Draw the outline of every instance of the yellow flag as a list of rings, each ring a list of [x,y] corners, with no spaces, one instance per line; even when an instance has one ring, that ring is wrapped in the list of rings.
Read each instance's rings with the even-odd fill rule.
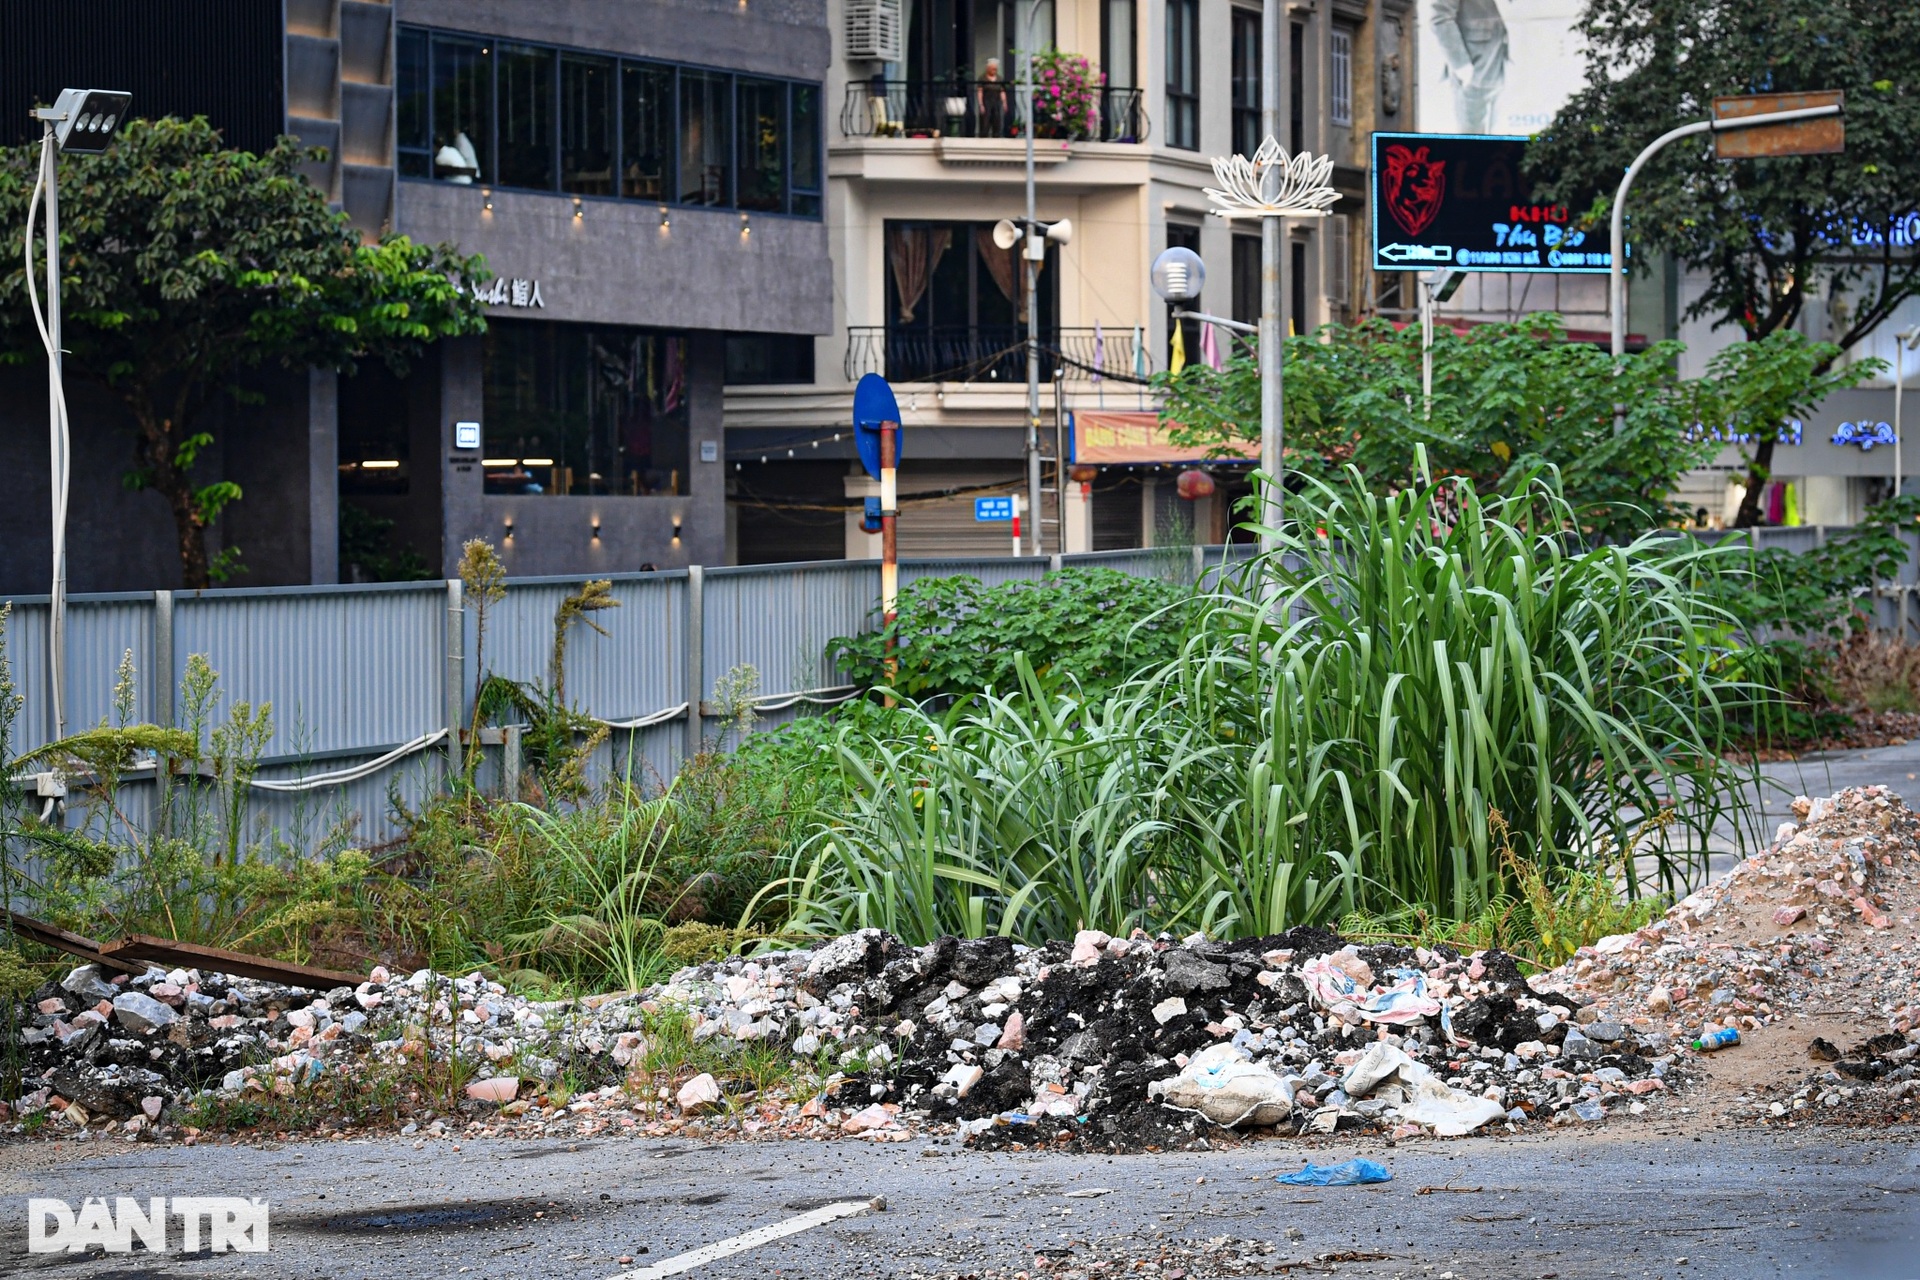
[[[1169,369],[1172,374],[1177,375],[1182,371],[1186,362],[1183,333],[1184,325],[1176,319],[1172,336]]]

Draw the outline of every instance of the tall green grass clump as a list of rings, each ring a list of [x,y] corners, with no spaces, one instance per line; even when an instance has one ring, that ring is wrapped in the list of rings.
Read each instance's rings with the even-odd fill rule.
[[[1256,935],[1360,912],[1383,917],[1418,907],[1461,921],[1525,896],[1527,876],[1550,887],[1610,875],[1629,896],[1699,875],[1716,821],[1747,816],[1746,779],[1720,758],[1735,713],[1759,696],[1721,659],[1731,621],[1696,588],[1734,563],[1729,553],[1666,537],[1592,546],[1549,472],[1489,499],[1458,478],[1380,496],[1352,473],[1291,495],[1275,552],[1222,582],[1189,613],[1178,657],[1096,699],[1081,700],[1070,684],[1033,679],[939,714],[904,706],[882,732],[850,724],[836,747],[848,798],[800,851],[786,885],[795,925],[828,930],[875,923],[920,940],[939,932],[1002,932],[1036,941],[1082,928],[1202,928],[1218,935]]]

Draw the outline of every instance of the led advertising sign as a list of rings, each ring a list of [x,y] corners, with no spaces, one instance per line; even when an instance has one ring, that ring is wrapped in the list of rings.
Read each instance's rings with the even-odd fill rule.
[[[1606,273],[1610,256],[1606,228],[1576,228],[1574,209],[1536,200],[1520,166],[1527,138],[1510,136],[1377,133],[1372,134],[1372,252],[1375,271],[1461,270],[1495,272]]]

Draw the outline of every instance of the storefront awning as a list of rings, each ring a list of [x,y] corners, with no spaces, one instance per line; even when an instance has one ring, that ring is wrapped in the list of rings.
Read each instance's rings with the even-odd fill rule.
[[[1233,446],[1233,457],[1211,457],[1207,446],[1176,444],[1171,436],[1176,425],[1151,412],[1076,410],[1074,414],[1074,462],[1095,465],[1147,465],[1183,463],[1256,461],[1258,451],[1250,444]]]

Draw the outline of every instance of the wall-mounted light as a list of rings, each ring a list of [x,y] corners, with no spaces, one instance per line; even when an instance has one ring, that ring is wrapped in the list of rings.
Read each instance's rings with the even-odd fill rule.
[[[484,458],[480,461],[483,468],[494,469],[504,469],[518,466],[518,460],[513,458]]]
[[[742,212],[740,216],[741,230],[740,234],[744,238],[750,235],[751,227],[748,213]]]
[[[553,458],[541,457],[529,457],[521,459],[521,465],[528,467],[549,467],[553,466]]]
[[[673,519],[672,530],[672,538],[673,544],[677,546],[681,542],[682,524],[682,520],[680,516],[676,515]]]
[[[361,462],[361,468],[369,470],[382,469],[396,469],[401,465],[398,460],[383,459],[385,460],[365,460]]]
[[[514,522],[511,516],[507,516],[504,520],[504,541],[510,543],[514,535]]]
[[[493,211],[493,205],[490,188],[484,186],[482,190],[483,200],[483,212],[490,213]]]
[[[660,217],[659,226],[662,231],[666,231],[670,229],[670,213],[666,206],[662,205],[660,209]]]
[[[573,218],[577,221],[583,220],[583,206],[581,198],[576,195],[573,199]]]
[[[601,523],[599,515],[594,515],[591,520],[592,541],[598,542],[601,537]]]

